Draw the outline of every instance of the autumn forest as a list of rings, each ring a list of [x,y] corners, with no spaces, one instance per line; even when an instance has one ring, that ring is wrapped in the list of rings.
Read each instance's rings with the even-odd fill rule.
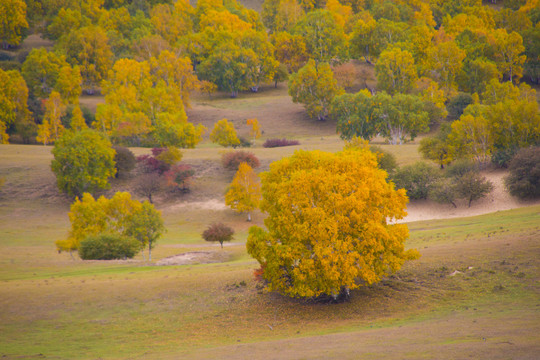
[[[108,359],[303,359],[534,358],[538,351],[538,264],[540,206],[540,0],[0,0],[0,310],[1,358]]]

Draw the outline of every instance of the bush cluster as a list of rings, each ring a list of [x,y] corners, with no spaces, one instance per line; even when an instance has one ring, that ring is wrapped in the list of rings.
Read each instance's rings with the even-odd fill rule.
[[[521,149],[512,159],[509,164],[509,171],[510,173],[505,180],[505,184],[511,195],[518,197],[522,199],[540,197],[540,146]]]
[[[274,138],[276,139],[268,139],[263,143],[263,147],[266,148],[282,147],[289,146],[300,145],[299,141],[295,140],[289,140],[284,138],[282,139]]]
[[[78,248],[79,256],[84,260],[107,260],[131,258],[141,250],[141,243],[137,240],[131,237],[126,237],[116,234],[100,234],[95,236],[90,236],[81,241],[79,249]]]
[[[237,171],[241,163],[246,163],[252,168],[257,168],[260,166],[260,162],[258,158],[252,153],[247,151],[240,150],[238,151],[234,151],[228,152],[223,154],[221,160],[223,167],[229,170]]]
[[[134,154],[128,148],[120,146],[113,146],[113,148],[116,152],[114,157],[115,165],[116,171],[117,169],[116,176],[117,178],[121,176],[127,175],[131,170],[133,170],[136,164],[136,158]]]
[[[432,186],[441,178],[441,174],[437,168],[422,162],[417,162],[417,163],[405,166],[397,170],[393,176],[393,180],[397,188],[402,188],[407,190],[407,194],[410,199],[428,199],[428,194]]]

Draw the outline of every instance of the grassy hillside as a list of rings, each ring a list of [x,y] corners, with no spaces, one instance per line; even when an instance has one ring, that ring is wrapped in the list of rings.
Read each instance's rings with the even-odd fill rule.
[[[538,253],[540,249],[540,206],[470,218],[412,223],[410,240],[407,246],[419,249],[422,255],[420,260],[405,265],[399,273],[374,286],[355,291],[350,302],[336,305],[312,304],[263,292],[251,275],[258,264],[246,254],[244,245],[249,222],[220,205],[223,191],[234,174],[222,171],[219,162],[221,150],[208,143],[197,149],[185,151],[184,161],[196,166],[198,173],[190,194],[171,198],[158,198],[157,207],[163,211],[168,232],[154,251],[155,260],[182,253],[203,252],[215,262],[175,266],[156,266],[145,263],[140,256],[130,261],[85,261],[55,252],[54,241],[65,236],[68,229],[69,199],[57,193],[49,167],[50,147],[8,145],[0,146],[0,176],[5,176],[7,182],[0,199],[0,334],[0,356],[7,358],[95,359],[262,358],[358,358],[360,353],[365,358],[533,358],[538,349]],[[343,145],[337,137],[306,136],[298,147],[271,149],[253,148],[265,165],[299,148],[337,150]],[[223,249],[200,239],[200,233],[212,220],[223,220],[238,231],[235,241]],[[416,153],[416,145],[405,145],[394,151],[404,163]],[[129,188],[129,178],[114,184],[112,191]],[[255,214],[254,223],[262,224],[262,214]]]

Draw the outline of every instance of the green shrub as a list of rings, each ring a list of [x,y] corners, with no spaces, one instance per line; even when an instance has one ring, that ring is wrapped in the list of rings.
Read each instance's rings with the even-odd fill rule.
[[[377,146],[370,146],[370,151],[376,154],[379,168],[386,171],[390,177],[393,175],[397,168],[397,162],[395,156],[391,153]]]
[[[454,178],[459,178],[470,172],[478,171],[478,167],[475,163],[470,160],[458,160],[447,166],[446,173],[445,173],[447,177]]]
[[[437,168],[424,162],[418,162],[414,164],[405,166],[397,170],[392,178],[397,188],[402,188],[406,190],[410,199],[427,199],[429,191],[435,182],[441,178],[441,173]]]
[[[78,250],[79,252],[79,256],[84,260],[106,260],[131,258],[141,250],[141,243],[137,240],[131,237],[125,237],[115,234],[100,234],[95,236],[89,236],[81,242]]]
[[[510,174],[505,178],[505,184],[511,195],[516,196],[523,199],[540,197],[540,147],[534,147],[521,149],[512,159],[509,164],[509,170]]]
[[[116,152],[114,157],[115,165],[116,171],[117,169],[116,176],[117,178],[121,176],[126,175],[135,168],[136,162],[136,158],[134,154],[128,148],[120,146],[113,146],[113,148]]]

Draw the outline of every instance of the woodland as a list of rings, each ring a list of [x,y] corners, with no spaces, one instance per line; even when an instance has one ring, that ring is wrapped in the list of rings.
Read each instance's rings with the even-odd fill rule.
[[[0,309],[0,355],[4,358],[160,358],[280,358],[411,358],[533,358],[539,352],[538,274],[540,239],[540,0],[116,0],[3,0],[0,4],[0,146]]]

